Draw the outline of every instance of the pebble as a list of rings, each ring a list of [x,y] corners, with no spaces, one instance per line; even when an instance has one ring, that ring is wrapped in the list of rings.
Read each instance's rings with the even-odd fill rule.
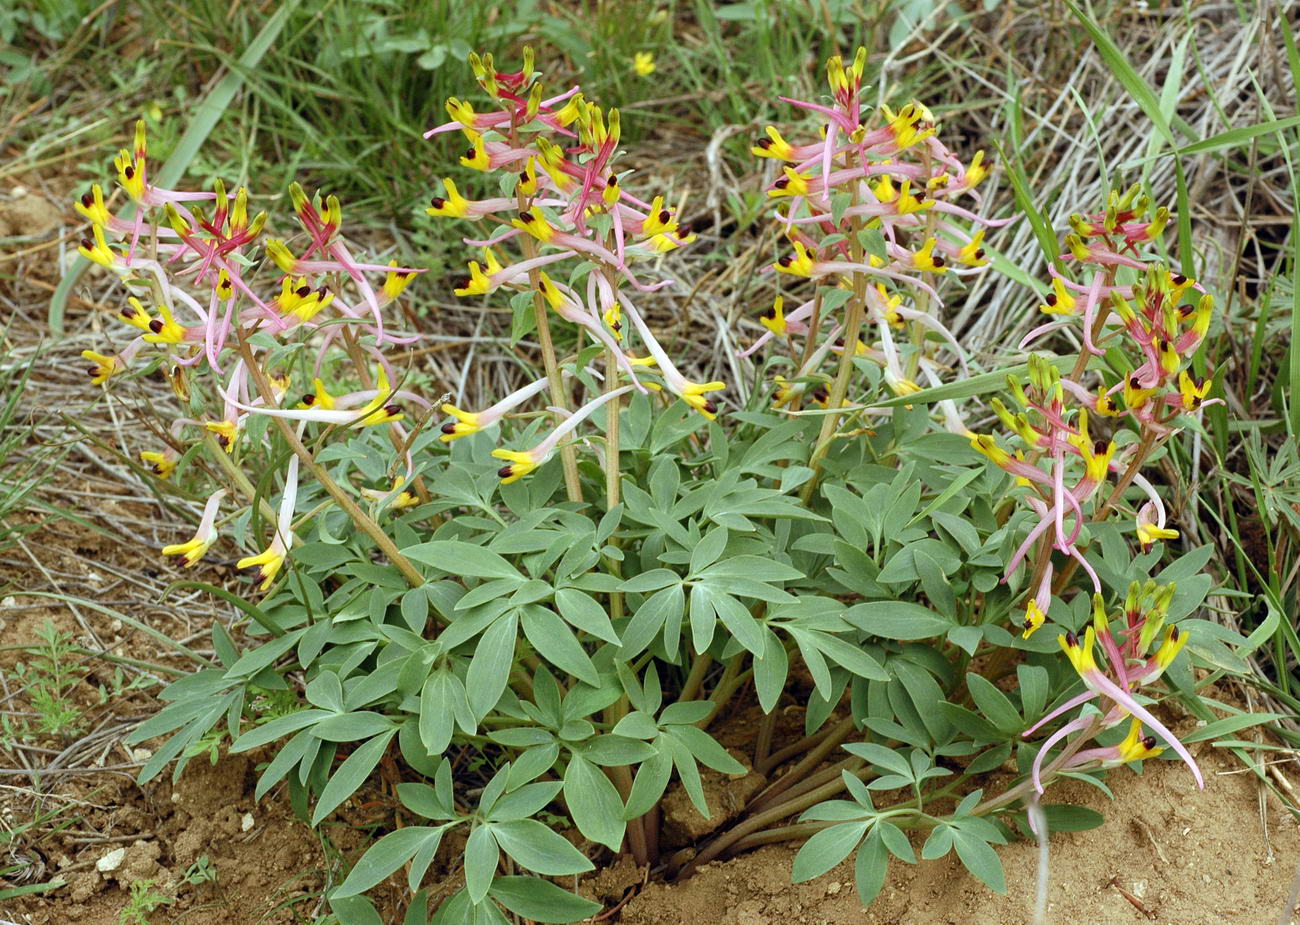
[[[247,812],[243,814],[241,821],[241,832],[247,832],[253,828],[255,821],[251,812]]]
[[[96,868],[99,872],[104,873],[115,871],[121,866],[126,854],[126,847],[118,847],[108,852],[99,859],[96,863]]]

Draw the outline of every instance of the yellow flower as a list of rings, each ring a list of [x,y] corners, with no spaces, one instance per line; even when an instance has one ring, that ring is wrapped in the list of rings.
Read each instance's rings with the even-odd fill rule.
[[[1125,763],[1158,757],[1165,749],[1155,746],[1156,739],[1152,736],[1141,736],[1142,727],[1139,718],[1132,717],[1129,732],[1125,739],[1116,747],[1118,751],[1118,760]]]
[[[984,164],[984,152],[981,150],[974,155],[970,164],[967,168],[964,176],[966,188],[972,188],[978,185],[982,180],[986,178],[989,172],[989,166]]]
[[[119,319],[143,331],[150,331],[151,318],[144,306],[134,297],[128,297],[128,305],[120,310],[118,314]]]
[[[396,299],[410,283],[414,276],[411,272],[388,271],[382,288],[382,292],[386,299],[390,301]],[[396,268],[400,264],[394,259],[389,261],[389,266]]]
[[[643,77],[649,76],[655,71],[656,67],[653,53],[649,52],[638,52],[634,54],[633,68],[636,74]]]
[[[242,569],[258,566],[259,570],[254,580],[262,580],[258,590],[266,591],[270,586],[275,576],[283,566],[285,555],[282,545],[277,538],[266,550],[256,556],[244,557],[235,564],[237,568]]]
[[[178,461],[169,452],[142,451],[140,455],[141,460],[145,463],[150,465],[151,470],[162,479],[168,479],[175,469]]]
[[[1090,624],[1086,631],[1082,644],[1075,634],[1071,632],[1058,637],[1061,646],[1077,673],[1082,676],[1089,672],[1096,672],[1097,666],[1093,652],[1095,640],[1095,629]]]
[[[725,389],[726,383],[719,381],[704,383],[696,383],[689,380],[683,380],[679,394],[684,402],[710,420],[715,420],[718,408],[715,402],[706,396],[707,392]]]
[[[486,149],[486,145],[482,137],[476,137],[472,145],[460,159],[461,164],[472,169],[483,171],[490,169],[491,161]]]
[[[162,318],[152,318],[148,323],[149,333],[144,334],[143,338],[146,342],[158,344],[179,344],[183,342],[186,332],[186,328],[176,322],[164,300],[157,305]]]
[[[969,242],[960,249],[958,258],[963,264],[974,267],[983,266],[988,262],[985,258],[985,251],[982,246],[982,242],[985,232],[981,229],[972,238]]]
[[[777,296],[772,306],[760,315],[760,323],[776,336],[784,336],[787,331],[787,325],[783,311],[783,300],[782,296]]]
[[[497,472],[503,484],[509,484],[519,480],[532,471],[537,468],[538,464],[529,452],[513,451],[499,448],[493,450],[491,455],[496,458],[509,461],[507,465],[501,467]]]
[[[80,255],[97,264],[106,268],[114,269],[118,256],[109,246],[105,239],[102,226],[97,224],[92,227],[93,241],[82,238],[78,251]]]
[[[1045,623],[1045,615],[1035,600],[1031,598],[1027,603],[1025,618],[1022,624],[1022,638],[1027,640]]]
[[[283,242],[277,239],[267,239],[264,244],[266,252],[273,262],[286,274],[291,274],[295,272],[298,261]]]
[[[418,497],[409,490],[401,490],[405,482],[405,476],[395,476],[391,489],[380,489],[364,488],[360,490],[363,495],[377,502],[388,499],[386,507],[397,509],[402,509],[417,505],[419,501]]]
[[[108,356],[84,349],[81,353],[82,358],[96,365],[87,370],[93,385],[101,385],[110,378],[125,371],[126,366],[118,355]]]
[[[1044,297],[1044,301],[1039,307],[1040,312],[1047,314],[1054,314],[1069,315],[1074,313],[1077,301],[1075,297],[1065,286],[1063,280],[1059,277],[1053,277],[1052,284],[1052,291]]]
[[[335,408],[335,401],[333,397],[327,390],[321,378],[313,378],[313,384],[314,392],[305,394],[298,405],[299,409],[316,409],[331,410]]]
[[[806,247],[798,241],[793,241],[792,245],[796,256],[785,255],[773,267],[779,272],[806,277],[811,277],[814,269],[814,262]]]
[[[917,269],[939,273],[947,272],[944,259],[939,255],[933,253],[937,242],[935,238],[931,237],[925,243],[913,256],[913,263]]]
[[[95,225],[106,225],[110,219],[110,215],[105,205],[102,189],[99,184],[94,184],[89,193],[84,194],[74,206],[77,212]]]
[[[783,167],[783,176],[777,179],[772,188],[768,192],[769,197],[777,198],[782,197],[807,196],[809,190],[808,181],[811,177],[811,173],[807,174],[800,174],[791,167]]]
[[[457,419],[445,423],[440,427],[441,433],[440,440],[447,443],[478,432],[481,428],[478,414],[464,411],[448,403],[444,403],[441,407],[441,411]]]
[[[665,198],[661,195],[653,198],[650,208],[642,226],[642,235],[649,236],[677,232],[678,224],[671,211],[665,207]]]
[[[545,217],[535,206],[521,213],[519,217],[512,219],[511,225],[528,233],[543,243],[548,243],[557,231],[547,221]]]
[[[486,267],[481,267],[477,261],[472,261],[467,265],[470,275],[469,279],[464,281],[461,286],[453,290],[455,295],[460,296],[480,295],[485,294],[494,288],[492,277],[503,269],[490,248],[484,248],[484,259]]]
[[[429,216],[455,217],[465,217],[469,211],[469,201],[460,194],[454,182],[448,178],[444,178],[442,182],[446,197],[432,197],[430,207],[425,210]],[[532,177],[535,183],[535,172]]]
[[[968,434],[972,448],[984,455],[997,466],[1002,467],[1011,460],[1010,454],[999,446],[994,436],[990,434],[979,434],[972,432]]]
[[[1179,538],[1179,533],[1176,529],[1161,527],[1153,523],[1149,523],[1139,520],[1137,527],[1137,534],[1141,545],[1146,550],[1158,540],[1169,540]]]
[[[181,556],[185,567],[192,567],[201,560],[214,541],[216,537],[203,537],[197,536],[184,543],[168,545],[162,548],[163,555],[170,556]]]
[[[795,161],[795,154],[793,146],[783,138],[778,130],[773,126],[768,126],[765,130],[768,137],[760,139],[749,149],[754,156],[770,158],[791,162]]]
[[[1201,380],[1193,379],[1185,369],[1179,375],[1179,389],[1184,410],[1190,412],[1199,409],[1211,387],[1212,382],[1209,378]]]
[[[240,430],[238,421],[223,420],[218,422],[204,422],[205,429],[217,435],[217,443],[228,453],[232,453]]]

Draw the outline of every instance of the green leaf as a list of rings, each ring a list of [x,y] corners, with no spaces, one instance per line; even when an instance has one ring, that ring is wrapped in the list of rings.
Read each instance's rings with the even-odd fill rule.
[[[985,840],[958,829],[954,834],[955,846],[959,859],[970,872],[996,893],[1006,894],[1006,887],[1003,867],[995,850]]]
[[[1181,741],[1186,744],[1214,739],[1258,724],[1269,723],[1285,718],[1286,714],[1265,713],[1246,713],[1230,716],[1210,722],[1181,737]]]
[[[561,616],[574,627],[615,645],[621,644],[605,609],[594,598],[582,591],[571,588],[560,588],[555,593],[555,601]]]
[[[799,851],[794,860],[792,868],[792,882],[799,883],[813,879],[825,873],[840,863],[859,845],[870,823],[869,819],[861,821],[841,823],[819,831],[812,835]]]
[[[680,626],[685,606],[685,596],[682,584],[678,582],[661,589],[645,600],[636,608],[622,634],[622,658],[631,659],[638,655],[651,644],[665,624]],[[675,653],[676,641],[674,637],[671,649]]]
[[[518,612],[512,609],[495,620],[479,639],[467,672],[465,685],[468,693],[468,704],[475,718],[481,720],[497,703],[506,687],[514,660],[518,629]],[[443,749],[433,749],[435,754]]]
[[[535,819],[520,819],[492,824],[492,832],[500,848],[526,869],[548,876],[557,876],[577,874],[595,869],[593,863],[566,839]]]
[[[855,881],[861,903],[868,907],[878,895],[884,883],[888,868],[889,854],[883,841],[878,824],[858,849],[855,862]]]
[[[788,674],[788,654],[776,635],[769,629],[765,628],[763,636],[764,646],[761,656],[756,655],[752,662],[754,674],[754,683],[760,706],[764,713],[769,714],[775,709],[783,692]]]
[[[573,754],[564,775],[564,794],[566,803],[575,824],[584,837],[604,845],[615,851],[619,850],[625,833],[624,806],[614,785],[595,765],[578,755]]]
[[[330,899],[330,908],[339,922],[346,922],[350,925],[383,925],[383,922],[373,904],[367,897],[356,895]]]
[[[1007,696],[998,688],[982,676],[970,672],[966,676],[968,689],[981,712],[1002,732],[1016,732],[1025,727],[1022,719]]]
[[[446,827],[409,826],[385,835],[373,844],[351,870],[342,885],[330,894],[330,898],[335,899],[356,895],[364,892],[385,879],[409,860],[422,848],[431,843],[435,852]]]
[[[506,559],[492,551],[468,542],[453,540],[441,540],[418,544],[402,550],[404,555],[414,560],[431,566],[447,574],[496,579],[510,578],[522,581],[524,577]]]
[[[356,792],[365,781],[383,756],[396,731],[394,729],[371,738],[356,749],[336,770],[323,789],[312,817],[312,826],[317,825],[330,813]]]
[[[393,719],[383,714],[371,711],[358,711],[350,713],[333,715],[317,723],[312,731],[315,736],[327,741],[342,742],[351,742],[372,736],[393,728],[394,723]]]
[[[931,638],[944,635],[954,626],[953,622],[928,609],[916,604],[904,601],[871,601],[857,604],[849,608],[844,615],[846,620],[863,631],[883,638],[908,641]]]
[[[494,879],[499,860],[499,847],[492,830],[494,826],[480,825],[472,831],[467,841],[464,852],[464,868],[466,887],[470,900],[476,904],[481,902],[487,895]]]
[[[886,746],[876,743],[848,743],[843,746],[849,753],[866,760],[880,768],[902,776],[909,780],[913,779],[910,765],[906,758]]]
[[[539,923],[573,923],[591,917],[601,910],[601,905],[574,894],[548,881],[532,877],[511,876],[495,878],[490,891],[491,897],[499,902],[512,913]]]
[[[240,753],[260,747],[298,730],[311,725],[332,715],[329,711],[309,709],[295,712],[272,720],[241,735],[230,747],[231,753]]]
[[[549,609],[531,604],[523,609],[522,626],[529,643],[551,664],[595,687],[600,687],[599,673],[568,625]]]

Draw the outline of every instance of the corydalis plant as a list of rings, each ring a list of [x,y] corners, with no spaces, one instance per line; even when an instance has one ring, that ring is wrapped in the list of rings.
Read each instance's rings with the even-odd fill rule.
[[[159,478],[171,478],[180,460],[209,434],[217,447],[211,457],[241,490],[246,511],[256,494],[240,467],[267,443],[244,447],[247,425],[254,415],[297,421],[297,439],[308,423],[339,427],[390,425],[397,445],[408,441],[402,402],[428,405],[418,394],[394,388],[395,375],[384,349],[417,339],[391,330],[384,314],[421,269],[364,262],[353,255],[342,233],[342,208],[336,197],[310,199],[297,183],[290,190],[302,241],[297,256],[283,240],[262,238],[268,219],[265,211],[249,217],[249,195],[242,186],[231,195],[219,179],[210,193],[162,189],[149,182],[149,156],[143,120],[136,125],[133,150],[124,150],[113,160],[120,186],[136,206],[134,217],[126,221],[111,214],[98,183],[75,205],[92,227],[79,253],[117,275],[129,293],[116,318],[140,333],[116,353],[82,352],[93,384],[99,385],[149,362],[163,366],[182,405],[206,409],[205,417],[178,416],[167,426],[168,446],[141,451],[140,458]],[[269,588],[292,549],[299,460],[296,456],[286,472],[274,537],[263,552],[239,560],[239,568],[256,568],[262,590]],[[229,494],[224,487],[210,494],[194,538],[162,550],[193,567],[218,538],[220,506]],[[409,452],[404,471],[380,492],[389,503],[411,498],[403,486],[415,473]],[[333,395],[325,380],[347,376],[335,360],[343,356],[361,387]],[[302,347],[315,353],[308,372],[295,384],[291,360]],[[259,260],[259,245],[269,260]]]
[[[579,87],[548,97],[528,51],[520,72],[498,72],[490,55],[470,58],[479,85],[492,99],[493,111],[478,112],[469,101],[452,98],[445,104],[452,121],[426,132],[426,138],[458,130],[470,144],[460,161],[463,166],[495,175],[503,196],[468,200],[450,178],[442,180],[443,192],[430,200],[428,215],[472,220],[485,226],[483,233],[464,242],[482,249],[482,261],[468,262],[469,275],[454,287],[463,298],[507,290],[519,312],[531,309],[548,377],[523,387],[480,413],[445,404],[443,410],[455,419],[442,425],[443,440],[450,442],[491,426],[546,388],[563,417],[542,441],[528,450],[495,449],[493,455],[506,462],[499,473],[504,482],[513,482],[542,465],[587,417],[606,404],[615,440],[620,397],[633,390],[662,389],[712,420],[719,407],[709,393],[725,388],[722,382],[695,383],[680,373],[646,324],[632,294],[652,292],[672,283],[667,279],[644,283],[635,268],[693,240],[660,195],[647,202],[625,189],[626,174],[616,169],[622,125],[618,109],[605,110],[585,99]],[[568,397],[551,337],[547,308],[603,347],[605,392],[568,415]],[[571,501],[582,497],[570,449],[563,458]],[[640,358],[628,354],[624,346],[632,340],[625,316],[648,355]],[[610,453],[610,488],[611,504],[617,501],[617,452]],[[585,366],[567,369],[575,374],[587,371]],[[618,388],[620,376],[631,384]]]

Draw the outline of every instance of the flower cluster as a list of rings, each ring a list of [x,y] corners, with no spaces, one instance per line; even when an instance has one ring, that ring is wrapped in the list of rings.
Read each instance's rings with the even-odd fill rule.
[[[224,454],[239,454],[250,414],[295,419],[300,432],[310,422],[343,427],[391,424],[402,437],[403,401],[425,403],[417,395],[392,388],[394,373],[382,350],[386,345],[411,343],[416,337],[395,332],[385,323],[384,310],[400,296],[420,269],[363,262],[353,255],[341,232],[342,208],[336,196],[310,198],[296,183],[290,190],[301,233],[293,242],[263,237],[268,214],[249,215],[249,195],[243,186],[231,194],[219,179],[210,193],[163,189],[150,182],[150,162],[144,123],[138,122],[132,150],[123,150],[114,161],[120,187],[136,206],[133,219],[112,216],[98,183],[75,206],[92,225],[79,250],[82,256],[117,275],[129,293],[116,318],[139,333],[120,350],[110,353],[84,351],[92,384],[101,385],[137,365],[156,364],[166,370],[180,400],[190,405],[191,385],[210,384],[207,394],[222,410],[205,419],[175,418],[169,429],[170,445],[140,452],[141,460],[160,478],[169,478],[185,452],[209,433]],[[275,538],[263,553],[240,560],[239,568],[257,568],[265,590],[280,569],[293,543],[293,514],[298,484],[296,456],[287,474]],[[216,540],[219,509],[228,492],[221,490],[209,496],[195,538],[163,549],[193,567]],[[291,369],[268,370],[275,349],[290,342],[316,345],[309,386],[296,389]],[[325,379],[344,374],[332,368],[331,357],[346,345],[362,388],[331,395]],[[399,483],[382,494],[395,504],[408,496]],[[274,282],[266,283],[261,267],[279,270]]]
[[[1081,547],[1088,523],[1104,520],[1134,485],[1145,499],[1135,512],[1137,540],[1145,552],[1157,541],[1177,538],[1157,489],[1139,471],[1154,450],[1178,429],[1180,416],[1205,408],[1211,381],[1193,377],[1187,367],[1208,332],[1214,299],[1195,282],[1143,254],[1168,224],[1167,209],[1152,210],[1137,186],[1123,193],[1112,191],[1104,212],[1072,216],[1063,257],[1081,279],[1071,279],[1053,268],[1051,287],[1039,310],[1052,318],[1028,334],[1021,347],[1045,334],[1078,324],[1079,355],[1068,375],[1045,357],[1030,355],[1026,380],[1007,378],[1014,408],[994,398],[991,409],[1019,444],[1007,450],[994,434],[969,433],[971,445],[1026,489],[1019,497],[1033,510],[1034,523],[1006,567],[1005,582],[1035,550],[1022,628],[1026,639],[1044,624],[1053,593],[1060,593],[1077,565],[1087,574],[1094,597],[1094,620],[1081,641],[1073,632],[1059,636],[1062,647],[1087,688],[1033,728],[1096,696],[1108,699],[1112,705],[1099,723],[1084,715],[1065,725],[1046,741],[1035,764],[1034,781],[1041,791],[1039,768],[1050,747],[1070,734],[1082,731],[1073,747],[1131,716],[1130,737],[1114,749],[1088,749],[1073,756],[1073,762],[1127,762],[1151,753],[1154,746],[1141,735],[1142,722],[1164,737],[1202,779],[1187,751],[1130,693],[1157,680],[1188,638],[1174,626],[1154,655],[1147,654],[1163,623],[1173,589],[1131,589],[1126,606],[1127,629],[1114,636],[1105,618],[1101,581]],[[1112,350],[1130,369],[1115,381],[1085,385],[1090,359]],[[1053,553],[1069,557],[1069,570],[1054,576]],[[1105,653],[1110,673],[1100,670],[1092,651],[1098,642]]]
[[[861,48],[849,66],[837,56],[827,62],[832,105],[786,100],[822,119],[820,141],[793,145],[773,126],[751,149],[756,156],[777,161],[781,169],[767,193],[778,204],[776,218],[784,230],[789,250],[772,266],[782,276],[816,283],[789,312],[781,295],[758,319],[767,330],[743,355],[774,339],[805,339],[794,381],[777,380],[776,406],[792,406],[805,396],[824,407],[831,396],[817,372],[826,355],[816,348],[819,341],[842,355],[845,343],[854,343],[853,354],[880,365],[886,383],[900,396],[919,390],[918,378],[938,385],[940,365],[927,345],[928,336],[937,336],[963,364],[962,348],[936,315],[944,303],[935,285],[940,276],[978,273],[990,263],[983,242],[985,230],[1011,221],[989,221],[956,203],[964,196],[982,202],[977,187],[991,169],[980,151],[965,165],[938,139],[936,119],[926,107],[914,101],[898,109],[865,107],[859,98],[867,52]],[[958,416],[949,402],[943,408],[951,424]],[[863,322],[873,334],[862,335]]]
[[[1101,520],[1131,483],[1148,498],[1136,513],[1136,535],[1145,551],[1156,541],[1177,538],[1158,492],[1138,470],[1157,442],[1173,434],[1179,416],[1205,407],[1211,380],[1194,378],[1186,368],[1209,329],[1214,299],[1195,282],[1155,261],[1144,260],[1139,249],[1155,240],[1169,221],[1165,208],[1148,217],[1149,200],[1134,187],[1124,193],[1112,192],[1105,212],[1072,216],[1065,257],[1087,275],[1086,282],[1072,281],[1053,269],[1052,287],[1039,310],[1057,318],[1031,331],[1021,346],[1049,332],[1080,323],[1082,347],[1079,359],[1069,377],[1042,357],[1031,355],[1027,381],[1007,380],[1016,410],[995,399],[991,408],[1021,445],[1010,452],[993,435],[969,433],[972,446],[1030,490],[1023,497],[1038,519],[1006,567],[1006,578],[1012,575],[1037,543],[1040,551],[1024,622],[1025,638],[1043,624],[1053,581],[1052,550],[1070,557],[1089,574],[1094,592],[1101,592],[1100,580],[1077,545],[1087,519],[1085,507],[1092,507],[1092,519]],[[1132,370],[1115,382],[1090,388],[1081,381],[1090,357],[1099,356],[1111,345],[1134,357]],[[1108,423],[1113,436],[1128,431],[1139,438],[1122,446],[1097,431]],[[1121,475],[1113,491],[1104,491],[1112,472]],[[1122,267],[1134,278],[1126,282],[1117,278]]]
[[[660,195],[647,202],[625,189],[629,172],[616,168],[622,126],[618,109],[605,110],[584,98],[579,86],[547,97],[528,48],[521,70],[509,74],[497,70],[491,55],[472,55],[470,62],[480,87],[491,97],[493,109],[479,113],[470,102],[451,97],[445,105],[452,121],[426,132],[426,137],[459,131],[469,145],[459,162],[466,167],[497,175],[500,197],[468,200],[450,178],[442,181],[443,192],[431,199],[427,214],[482,222],[485,231],[464,243],[481,249],[481,259],[468,262],[468,274],[453,290],[461,297],[483,296],[498,291],[531,294],[538,330],[543,331],[548,377],[527,385],[482,411],[472,412],[447,404],[442,410],[453,418],[442,425],[442,440],[450,442],[493,426],[507,413],[549,388],[553,404],[567,409],[562,372],[549,350],[548,310],[605,348],[603,376],[607,390],[565,418],[534,447],[521,451],[498,449],[492,454],[506,463],[498,474],[511,483],[544,464],[579,424],[604,404],[633,390],[665,390],[711,420],[719,407],[709,393],[724,389],[724,382],[694,383],[680,372],[653,335],[632,294],[654,292],[673,281],[644,282],[633,269],[694,240]],[[634,335],[649,355],[639,358],[626,351]],[[567,364],[564,372],[575,374],[584,371]],[[620,374],[631,384],[616,388]]]
[[[1150,581],[1146,585],[1132,584],[1125,600],[1123,629],[1116,633],[1107,617],[1100,593],[1093,597],[1093,619],[1081,641],[1073,632],[1060,636],[1061,647],[1085,686],[1085,690],[1056,708],[1023,733],[1026,737],[1055,718],[1099,697],[1111,705],[1099,714],[1082,715],[1064,725],[1045,740],[1032,764],[1032,781],[1037,792],[1043,793],[1042,766],[1048,754],[1057,743],[1076,732],[1084,731],[1087,737],[1129,720],[1130,734],[1117,745],[1080,750],[1064,757],[1055,770],[1093,770],[1158,756],[1164,749],[1156,747],[1154,737],[1141,735],[1143,722],[1162,737],[1188,765],[1200,787],[1205,785],[1200,771],[1186,747],[1133,696],[1136,691],[1157,681],[1188,641],[1188,634],[1174,625],[1165,626],[1169,604],[1176,589],[1174,585],[1157,586]],[[1100,646],[1109,670],[1103,670],[1098,664],[1093,648]]]

